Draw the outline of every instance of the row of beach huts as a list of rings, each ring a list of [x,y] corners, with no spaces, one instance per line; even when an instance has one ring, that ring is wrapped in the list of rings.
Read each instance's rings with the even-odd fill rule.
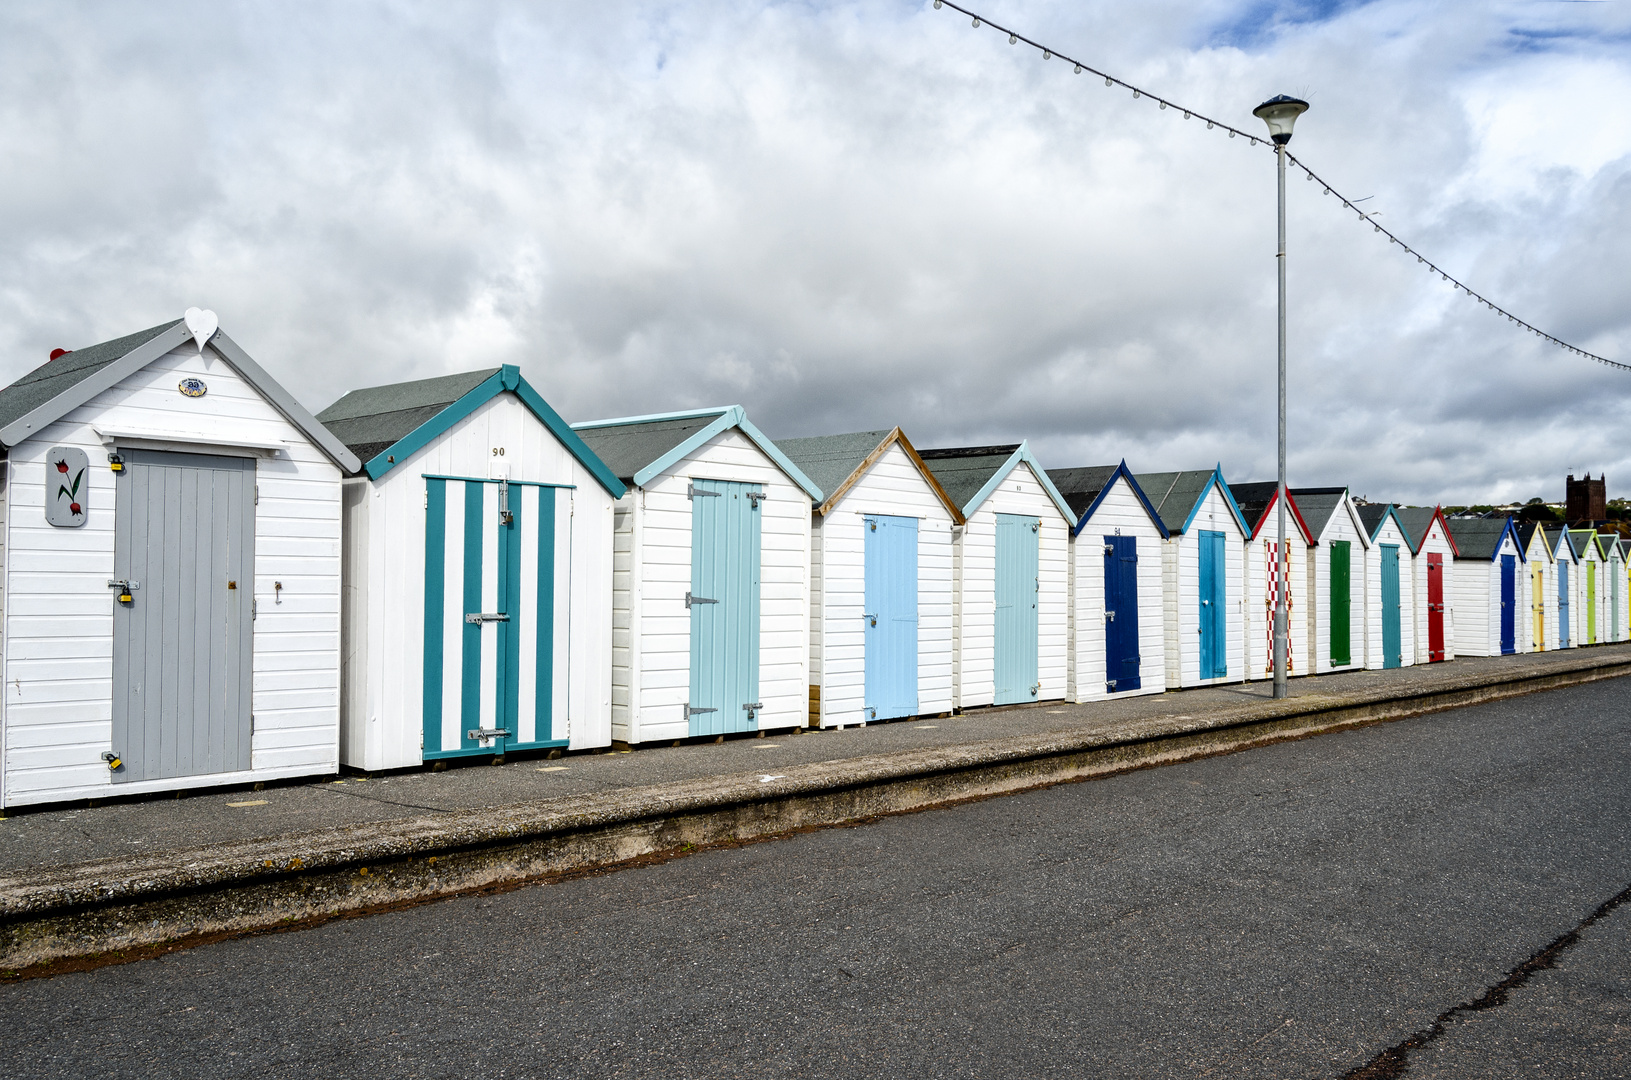
[[[455,757],[661,743],[807,726],[834,727],[1049,699],[1079,702],[1268,677],[1271,616],[1278,588],[1288,591],[1292,676],[1581,646],[1631,637],[1626,542],[1611,534],[1355,501],[1344,487],[1293,488],[1288,499],[1289,575],[1277,573],[1275,483],[1228,484],[1220,468],[1145,474],[1121,465],[1044,470],[1025,444],[919,450],[897,429],[772,442],[736,406],[569,424],[510,366],[353,391],[313,416],[203,312],[93,347],[62,352],[0,392],[0,662],[3,666],[0,805],[13,806],[419,765]]]

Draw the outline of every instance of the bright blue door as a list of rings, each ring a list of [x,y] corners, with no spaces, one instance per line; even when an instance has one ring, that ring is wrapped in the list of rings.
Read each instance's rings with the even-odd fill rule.
[[[915,716],[918,710],[918,519],[874,514],[865,518],[865,695],[867,720]]]
[[[761,490],[757,484],[699,479],[692,481],[692,585],[686,599],[690,614],[690,699],[686,707],[692,737],[754,730],[760,710],[759,681]]]
[[[1515,576],[1516,556],[1504,554],[1501,558],[1501,608],[1500,619],[1501,651],[1502,655],[1515,653]]]
[[[1038,674],[1039,519],[998,513],[996,534],[995,637],[995,703],[1010,704],[1036,700],[1039,691]]]
[[[1202,530],[1198,532],[1200,672],[1200,678],[1218,678],[1227,676],[1225,583],[1226,577],[1224,554],[1225,534],[1218,531]]]
[[[1570,589],[1570,565],[1560,559],[1557,564],[1558,574],[1559,642],[1561,647],[1566,648],[1571,646]]]
[[[1141,677],[1138,623],[1137,570],[1136,536],[1104,536],[1104,573],[1106,664],[1106,688],[1111,693],[1141,689]]]
[[[1402,665],[1399,558],[1398,545],[1381,545],[1382,641],[1384,668],[1396,668]]]

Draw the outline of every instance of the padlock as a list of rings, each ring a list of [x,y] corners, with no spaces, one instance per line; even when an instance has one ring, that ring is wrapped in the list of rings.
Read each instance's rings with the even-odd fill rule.
[[[103,752],[101,756],[104,761],[107,762],[110,771],[117,771],[122,765],[122,760],[116,753],[110,752]]]
[[[133,594],[127,589],[122,591],[121,591],[117,598],[118,601],[122,603],[133,603]]]

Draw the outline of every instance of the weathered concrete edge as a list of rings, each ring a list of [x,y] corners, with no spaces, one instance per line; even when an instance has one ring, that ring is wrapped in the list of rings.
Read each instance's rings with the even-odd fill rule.
[[[642,800],[635,813],[617,817],[598,812],[550,815],[549,828],[530,828],[514,819],[480,842],[447,844],[427,854],[411,835],[419,819],[403,823],[395,845],[354,844],[333,853],[326,864],[312,867],[299,858],[247,878],[239,875],[185,889],[155,880],[30,889],[24,911],[14,904],[0,921],[0,968],[6,969],[202,936],[273,928],[316,918],[398,905],[616,865],[629,860],[694,847],[758,840],[798,830],[835,825],[1245,749],[1249,747],[1631,674],[1631,659],[1389,698],[1335,703],[1264,718],[1257,706],[1251,719],[1135,734],[1126,730],[1114,741],[1036,737],[944,749],[955,753],[928,753],[936,767],[917,769],[841,769],[858,761],[821,763],[801,768],[828,774],[824,787],[814,775],[789,788],[746,788],[741,777],[711,778],[685,799]],[[924,751],[868,759],[881,766],[903,756],[925,756]]]

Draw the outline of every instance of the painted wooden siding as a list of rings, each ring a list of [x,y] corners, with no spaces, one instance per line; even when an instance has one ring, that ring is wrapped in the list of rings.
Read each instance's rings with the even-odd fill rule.
[[[502,394],[487,402],[373,483],[368,497],[348,502],[348,525],[367,546],[367,557],[355,556],[362,579],[346,579],[366,594],[356,602],[367,613],[363,624],[348,623],[348,634],[366,633],[366,668],[346,694],[346,764],[369,770],[418,765],[422,759],[425,516],[425,475],[491,478],[573,485],[567,528],[565,542],[557,541],[557,557],[570,560],[570,590],[557,597],[555,670],[566,672],[565,684],[557,686],[553,714],[555,737],[568,737],[573,748],[606,746],[611,738],[615,537],[612,499],[587,470],[513,394]]]
[[[1160,693],[1166,689],[1164,573],[1164,541],[1125,479],[1120,476],[1071,545],[1070,575],[1071,617],[1068,700],[1082,702]],[[1138,567],[1137,577],[1141,689],[1110,695],[1106,685],[1104,536],[1117,534],[1137,538]]]
[[[1444,617],[1444,636],[1445,662],[1455,658],[1454,627],[1454,557],[1452,547],[1440,524],[1435,522],[1430,526],[1420,551],[1412,558],[1412,567],[1416,664],[1430,663],[1427,554],[1434,553],[1441,555],[1444,567],[1443,576],[1445,612]]]
[[[1543,530],[1536,529],[1526,549],[1526,562],[1521,571],[1519,612],[1524,618],[1524,625],[1518,629],[1518,652],[1550,651],[1557,648],[1556,622],[1557,618],[1557,590],[1556,569],[1547,547]],[[1531,573],[1537,565],[1542,570],[1542,639],[1538,642],[1534,640],[1532,585]]]
[[[1321,674],[1336,670],[1356,670],[1364,667],[1365,631],[1367,616],[1366,592],[1368,542],[1345,504],[1333,513],[1318,540],[1311,565],[1312,579],[1308,589],[1313,600],[1310,649],[1316,663],[1316,672]],[[1350,614],[1350,664],[1337,669],[1332,663],[1330,632],[1331,543],[1341,541],[1350,542],[1349,610]]]
[[[1269,554],[1265,542],[1274,542],[1276,530],[1272,519],[1264,526],[1255,540],[1248,541],[1244,552],[1246,600],[1244,607],[1244,622],[1246,638],[1245,660],[1248,680],[1272,678],[1270,639],[1273,611],[1267,605],[1267,577]],[[1310,660],[1307,648],[1310,598],[1307,594],[1308,565],[1311,549],[1294,523],[1288,522],[1287,542],[1290,554],[1291,605],[1288,615],[1288,635],[1292,651],[1291,677],[1310,674]]]
[[[1471,656],[1501,656],[1501,555],[1521,556],[1518,547],[1510,535],[1505,537],[1493,559],[1457,559],[1452,571],[1457,616],[1455,627],[1456,653]],[[1520,556],[1516,568],[1516,582],[1519,608],[1515,616],[1515,644],[1521,641],[1521,632],[1516,623],[1527,608],[1522,600],[1526,567]]]
[[[1415,634],[1416,630],[1413,556],[1410,545],[1391,516],[1386,518],[1365,554],[1366,579],[1365,648],[1365,668],[1375,670],[1384,668],[1382,592],[1382,546],[1397,545],[1399,554],[1399,606],[1401,666],[1413,666],[1416,661]]]
[[[1166,656],[1168,686],[1172,688],[1245,681],[1245,536],[1223,496],[1214,488],[1209,491],[1188,532],[1176,535],[1166,543],[1168,592],[1165,599],[1166,617],[1172,632],[1168,639],[1171,650]],[[1200,678],[1199,557],[1198,533],[1203,530],[1224,532],[1226,651],[1227,674],[1220,678]]]
[[[1038,700],[1062,699],[1066,696],[1069,617],[1069,523],[1044,491],[1029,465],[1018,466],[973,514],[956,541],[959,551],[956,701],[959,709],[993,704],[995,696],[995,584],[996,517],[998,513],[1035,517],[1039,520],[1038,665]]]
[[[106,466],[107,449],[94,428],[142,433],[166,448],[185,451],[212,438],[287,443],[288,451],[257,459],[255,602],[252,709],[255,720],[250,770],[203,777],[118,784],[119,794],[325,773],[337,768],[339,747],[341,478],[339,469],[210,349],[202,359],[191,344],[165,355],[11,450],[4,647],[6,744],[4,798],[11,805],[108,794],[114,786],[100,753],[111,748],[112,596],[106,585],[113,569],[115,476]],[[44,524],[44,455],[53,445],[76,445],[89,455],[90,510],[88,523],[77,529],[56,529]],[[176,389],[184,376],[198,376],[209,385],[206,397],[185,398]],[[282,581],[281,604],[274,599],[273,581]]]
[[[820,590],[813,589],[811,680],[820,687],[822,727],[864,723],[865,687],[865,518],[870,513],[918,518],[918,708],[921,715],[948,712],[953,708],[953,544],[951,515],[904,451],[894,445],[851,487],[815,528],[812,541],[812,581],[820,569]]]
[[[765,705],[756,722],[761,730],[802,726],[808,714],[811,553],[811,500],[764,453],[738,430],[724,432],[643,489],[632,489],[625,497],[631,519],[631,585],[628,599],[629,667],[619,675],[630,704],[614,717],[612,737],[633,743],[685,738],[690,728],[683,711],[689,694],[690,654],[690,616],[683,603],[691,584],[691,504],[686,492],[691,478],[758,482],[768,496],[762,504],[761,610],[759,699]]]

